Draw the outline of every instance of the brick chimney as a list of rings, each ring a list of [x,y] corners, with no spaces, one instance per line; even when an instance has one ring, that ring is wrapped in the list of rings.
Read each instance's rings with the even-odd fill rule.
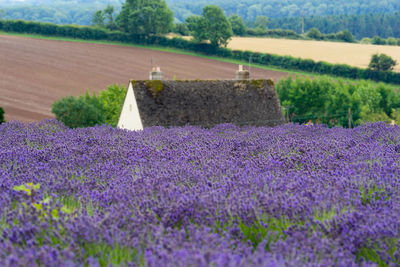
[[[160,67],[153,67],[153,68],[150,73],[149,75],[149,79],[152,80],[163,80],[163,74],[161,70],[160,71]]]
[[[250,74],[248,70],[244,70],[243,67],[243,65],[239,65],[239,69],[236,72],[236,80],[248,80],[250,78]]]

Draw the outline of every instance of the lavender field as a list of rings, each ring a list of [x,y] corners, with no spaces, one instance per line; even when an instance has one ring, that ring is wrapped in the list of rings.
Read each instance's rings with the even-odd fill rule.
[[[211,129],[189,127],[165,129],[160,127],[148,128],[141,132],[129,132],[105,126],[82,129],[69,129],[53,120],[36,124],[8,123],[0,125],[0,266],[289,266],[400,266],[400,128],[382,123],[370,124],[351,129],[336,128],[330,129],[323,126],[287,125],[274,128],[241,128],[231,125],[221,125]]]

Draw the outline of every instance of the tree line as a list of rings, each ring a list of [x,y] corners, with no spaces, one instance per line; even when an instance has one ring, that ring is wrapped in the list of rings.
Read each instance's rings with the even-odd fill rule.
[[[183,22],[189,15],[200,15],[204,6],[212,4],[220,6],[226,13],[227,16],[237,14],[249,22],[255,21],[256,17],[261,15],[271,18],[284,18],[307,16],[315,15],[319,17],[337,15],[354,15],[374,13],[391,13],[396,10],[400,10],[400,3],[396,0],[338,0],[334,1],[324,0],[289,0],[285,1],[275,0],[205,0],[196,1],[175,0],[167,0],[168,5],[174,13],[177,20]],[[34,19],[44,22],[90,25],[92,14],[100,8],[104,8],[108,4],[112,5],[119,10],[122,1],[118,0],[78,0],[74,1],[62,0],[18,1],[0,0],[0,8],[3,8],[6,13],[5,19],[21,19],[30,20]],[[340,31],[345,29],[338,29],[327,31],[315,25],[308,28],[317,27],[323,32],[327,33]],[[90,9],[90,12],[82,12]],[[52,12],[46,12],[51,9]],[[65,22],[56,22],[61,20]]]
[[[78,5],[69,3],[70,4],[52,4],[44,6],[45,5],[14,6],[10,7],[6,6],[0,6],[0,19],[9,20],[18,19],[22,19],[30,21],[46,22],[58,24],[67,24],[90,25],[94,14],[97,10],[105,7],[107,5],[103,4],[83,3]]]
[[[290,77],[285,80],[281,80],[277,85],[277,91],[287,120],[296,123],[304,123],[310,121],[317,123],[322,123],[332,126],[339,126],[348,127],[350,122],[352,127],[366,122],[384,121],[389,122],[393,120],[400,125],[400,94],[391,87],[382,83],[377,84],[367,81],[352,81],[352,82],[323,77],[310,79],[308,78],[297,77],[293,79]]]
[[[242,36],[259,36],[298,39],[302,39],[302,34],[316,28],[326,36],[325,40],[342,40],[334,35],[340,32],[349,31],[356,39],[360,40],[365,37],[370,38],[380,38],[376,41],[367,39],[363,40],[364,43],[398,45],[400,37],[400,12],[380,13],[373,13],[383,9],[370,10],[368,14],[351,14],[327,15],[309,11],[305,7],[301,14],[293,15],[286,17],[275,17],[275,11],[272,15],[267,12],[255,13],[253,17],[247,16],[239,10],[234,10],[223,2],[221,6],[224,14],[235,19],[230,21],[235,35]],[[110,18],[116,16],[121,10],[120,2],[112,0],[106,8],[106,1],[89,2],[85,1],[79,1],[79,5],[73,4],[63,1],[55,1],[48,5],[40,5],[30,6],[22,5],[0,8],[0,19],[20,19],[60,24],[99,25],[107,24]],[[185,12],[183,17],[178,14],[183,9],[177,8],[175,1],[168,1],[170,10],[179,21],[171,30],[184,34],[188,34],[188,30],[184,27],[186,19],[196,14],[201,15],[206,2],[197,3],[191,3],[196,13]],[[153,1],[149,1],[151,10],[155,10]],[[178,3],[178,7],[185,4]],[[105,9],[99,11],[99,7]]]
[[[201,14],[203,7],[210,4],[218,5],[225,11],[227,15],[236,14],[240,16],[246,21],[254,21],[256,17],[262,15],[270,18],[299,17],[303,15],[308,16],[314,15],[319,16],[342,15],[342,14],[353,15],[375,13],[392,13],[393,11],[400,10],[400,2],[396,0],[337,0],[333,1],[329,0],[288,0],[284,1],[278,0],[201,0],[197,1],[175,0],[167,0],[168,4],[174,12],[176,18],[183,22],[188,16]],[[343,30],[342,29],[328,32],[335,32]]]
[[[326,34],[321,33],[318,29],[314,28],[311,29],[304,35],[299,34],[291,30],[275,29],[269,29],[268,26],[269,21],[267,17],[263,16],[258,16],[252,28],[248,27],[240,16],[235,14],[228,17],[227,19],[230,25],[219,23],[225,27],[221,27],[221,31],[225,28],[229,30],[232,29],[232,33],[229,35],[242,36],[251,36],[275,38],[297,39],[308,40],[323,40],[349,42],[356,42],[356,41],[352,34],[347,30],[341,31],[336,33]],[[196,15],[187,17],[184,23],[176,23],[172,31],[175,33],[185,36],[191,35],[198,39],[197,36],[208,30],[200,27],[196,27],[197,19],[201,17]],[[223,13],[220,12],[220,17],[223,17]],[[212,6],[207,6],[206,9]]]
[[[323,33],[327,34],[347,30],[352,33],[355,38],[360,40],[365,37],[373,38],[373,37],[378,36],[382,38],[390,38],[388,37],[400,38],[400,12],[385,13],[373,13],[354,15],[317,16],[306,16],[304,19],[304,28],[305,32],[309,31],[312,28],[317,28]],[[303,17],[291,17],[289,18],[275,18],[269,20],[269,27],[283,29],[291,30],[297,33],[302,33]]]

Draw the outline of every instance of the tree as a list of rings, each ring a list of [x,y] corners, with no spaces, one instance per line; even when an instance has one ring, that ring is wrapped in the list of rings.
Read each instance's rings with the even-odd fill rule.
[[[111,30],[115,30],[116,28],[116,26],[114,18],[114,11],[115,11],[113,6],[112,5],[108,5],[104,10],[103,12],[104,16],[107,21],[105,24],[106,27]]]
[[[121,112],[127,89],[125,86],[111,85],[107,89],[100,92],[98,98],[103,106],[104,112],[105,123],[109,124],[115,127],[117,126],[119,117]]]
[[[165,0],[149,0],[145,1],[141,0],[126,0],[122,7],[121,11],[118,15],[116,21],[118,27],[124,31],[131,34],[135,34],[150,35],[167,33],[169,31],[173,28],[173,12],[168,7]]]
[[[316,28],[312,28],[307,32],[306,36],[311,39],[320,40],[324,39],[323,38],[323,36],[321,32]]]
[[[389,37],[386,42],[388,45],[396,46],[397,44],[397,40],[395,38],[391,37]]]
[[[267,30],[268,22],[268,18],[265,16],[257,16],[255,21],[254,24],[255,27],[263,31]]]
[[[199,41],[207,40],[208,38],[207,32],[205,28],[205,22],[203,17],[195,15],[193,15],[186,18],[185,23],[190,33],[196,41],[201,42]]]
[[[98,10],[98,12],[97,10],[93,16],[92,22],[95,26],[104,27],[105,16],[104,15],[102,10]]]
[[[197,41],[209,40],[212,46],[226,46],[229,39],[233,36],[232,27],[228,20],[221,9],[217,6],[213,5],[208,5],[203,8],[202,16],[191,16],[186,20],[189,30],[192,32],[193,36]]]
[[[56,119],[62,122],[67,126],[71,128],[87,127],[104,124],[105,123],[104,112],[104,108],[100,101],[93,94],[92,98],[88,93],[86,95],[76,98],[72,96],[63,98],[52,105],[52,112],[56,115]]]
[[[339,40],[346,41],[344,42],[354,43],[355,41],[355,40],[353,36],[348,30],[343,30],[345,31],[341,31],[336,34],[336,38]]]
[[[372,70],[377,71],[389,71],[393,70],[394,66],[398,65],[397,64],[397,62],[387,55],[382,53],[382,54],[377,53],[372,55],[371,60],[369,64],[369,68]]]
[[[174,27],[173,32],[179,34],[183,36],[185,36],[189,35],[189,30],[186,24],[182,23],[176,23]]]
[[[4,117],[4,110],[1,106],[0,109],[0,124],[4,122],[5,122]]]
[[[238,36],[242,36],[246,34],[247,30],[247,27],[242,18],[242,17],[239,16],[235,14],[232,14],[228,19],[231,25],[233,33]]]
[[[374,36],[371,41],[372,44],[379,45],[386,45],[386,40],[378,36]]]

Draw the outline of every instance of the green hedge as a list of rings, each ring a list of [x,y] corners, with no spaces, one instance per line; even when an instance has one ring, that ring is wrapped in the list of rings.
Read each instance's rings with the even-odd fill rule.
[[[115,31],[111,32],[105,29],[101,29],[96,27],[92,27],[69,25],[62,25],[16,20],[9,20],[5,21],[0,20],[0,30],[10,32],[37,34],[51,36],[55,36],[75,38],[90,40],[104,40],[147,45],[157,45],[177,48],[213,56],[248,61],[251,55],[253,63],[270,66],[273,66],[285,69],[332,75],[340,77],[356,79],[368,79],[395,84],[400,84],[400,73],[392,72],[381,72],[358,68],[343,64],[332,64],[324,62],[316,62],[310,59],[303,59],[286,56],[281,56],[272,54],[247,51],[232,50],[213,46],[203,43],[197,43],[193,41],[189,41],[179,38],[168,38],[160,36],[131,35],[121,32]]]
[[[298,39],[305,39],[302,36],[291,30],[275,29],[259,30],[261,29],[248,28],[246,32],[247,36],[253,36],[266,37],[279,38]]]

